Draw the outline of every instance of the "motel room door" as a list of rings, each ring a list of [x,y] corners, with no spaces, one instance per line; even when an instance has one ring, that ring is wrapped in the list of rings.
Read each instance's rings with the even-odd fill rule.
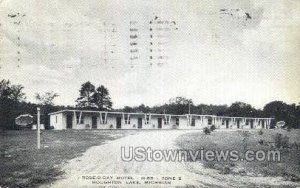
[[[253,121],[253,120],[250,120],[250,128],[253,129],[253,124],[254,126]]]
[[[162,118],[158,118],[158,128],[162,128]]]
[[[72,115],[67,115],[66,121],[66,125],[67,129],[72,129],[72,125],[73,117]]]
[[[229,126],[229,120],[225,120],[226,127],[228,130]]]
[[[142,118],[138,118],[138,128],[142,128]]]
[[[93,129],[97,129],[97,117],[96,116],[92,116],[92,127]]]
[[[117,117],[116,120],[116,125],[117,129],[120,129],[121,127],[121,117]]]

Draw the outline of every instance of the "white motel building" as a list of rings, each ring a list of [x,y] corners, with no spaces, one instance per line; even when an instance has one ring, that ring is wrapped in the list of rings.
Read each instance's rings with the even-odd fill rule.
[[[100,111],[78,110],[64,110],[50,113],[50,124],[55,130],[72,129],[202,129],[208,126],[215,125],[219,129],[269,129],[273,118],[236,117],[221,116],[209,115],[188,114],[182,115],[164,114],[146,113],[134,113],[116,112]]]

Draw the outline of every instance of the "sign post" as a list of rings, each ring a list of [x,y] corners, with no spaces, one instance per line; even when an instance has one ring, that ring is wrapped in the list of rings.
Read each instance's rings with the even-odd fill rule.
[[[38,106],[37,111],[37,149],[40,149],[40,109]]]

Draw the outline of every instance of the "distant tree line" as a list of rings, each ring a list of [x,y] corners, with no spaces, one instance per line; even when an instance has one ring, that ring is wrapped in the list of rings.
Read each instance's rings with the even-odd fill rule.
[[[9,80],[0,80],[0,129],[20,129],[15,123],[15,118],[22,114],[30,114],[35,116],[37,107],[41,107],[42,113],[41,121],[45,124],[46,129],[50,128],[49,123],[49,118],[48,113],[65,109],[76,109],[103,110],[111,110],[129,112],[159,113],[162,114],[166,113],[177,114],[204,114],[224,116],[247,117],[271,117],[275,118],[275,121],[285,121],[287,126],[290,128],[300,128],[300,104],[287,104],[281,101],[274,101],[266,104],[262,110],[256,109],[249,104],[241,102],[235,102],[229,106],[225,105],[216,105],[194,104],[192,100],[182,97],[176,97],[169,100],[166,104],[150,107],[143,104],[139,106],[133,107],[126,106],[121,109],[112,109],[113,104],[110,97],[108,89],[102,85],[96,87],[89,81],[82,84],[79,91],[79,96],[76,101],[76,107],[68,106],[62,106],[54,105],[54,99],[59,96],[57,93],[52,92],[40,93],[36,93],[35,97],[38,102],[34,103],[26,102],[26,97],[23,91],[24,87],[21,85],[12,85]]]

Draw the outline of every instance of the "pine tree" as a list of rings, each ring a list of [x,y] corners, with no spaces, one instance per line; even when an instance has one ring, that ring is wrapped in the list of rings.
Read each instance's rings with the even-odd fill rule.
[[[89,81],[81,85],[81,89],[79,90],[80,94],[80,97],[76,100],[78,108],[79,107],[90,107],[94,106],[92,100],[93,102],[93,96],[95,92],[95,86]]]
[[[102,85],[98,87],[95,91],[93,95],[93,101],[92,101],[98,108],[102,110],[105,109],[105,110],[109,110],[113,107],[112,106],[111,98],[110,98],[108,89],[106,88]]]

